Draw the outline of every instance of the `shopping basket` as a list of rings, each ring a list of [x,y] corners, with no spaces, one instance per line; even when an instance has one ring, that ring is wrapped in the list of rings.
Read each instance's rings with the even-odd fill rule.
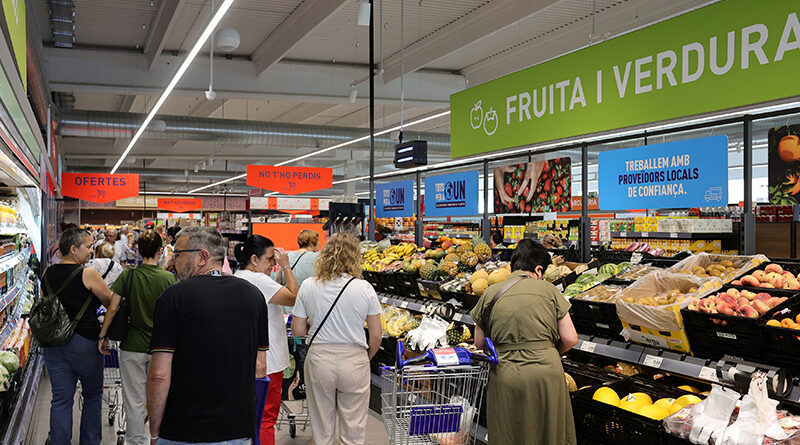
[[[490,365],[497,365],[497,353],[491,340],[486,338],[486,347],[491,355],[471,354],[460,348],[431,349],[425,355],[407,360],[403,360],[404,346],[402,341],[398,341],[396,367],[381,367],[382,396],[382,415],[391,445],[432,444],[444,443],[475,444],[475,437],[471,433],[473,421],[479,411],[488,377]],[[420,364],[428,360],[433,364]]]

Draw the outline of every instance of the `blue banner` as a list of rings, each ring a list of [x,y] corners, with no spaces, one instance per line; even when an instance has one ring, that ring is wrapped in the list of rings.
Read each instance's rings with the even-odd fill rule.
[[[609,151],[599,153],[599,209],[606,210],[681,208],[726,206],[728,202],[728,137],[723,135]]]
[[[478,214],[479,191],[479,171],[470,171],[466,172],[425,177],[424,215],[429,216],[470,216]]]
[[[414,209],[413,180],[407,180],[376,185],[376,217],[411,217],[414,213]]]

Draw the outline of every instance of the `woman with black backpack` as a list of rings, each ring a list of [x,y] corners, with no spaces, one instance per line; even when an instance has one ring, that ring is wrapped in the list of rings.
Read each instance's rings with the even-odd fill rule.
[[[55,295],[70,321],[77,320],[74,324],[74,333],[64,345],[43,347],[45,365],[52,387],[52,397],[50,413],[50,439],[52,445],[70,445],[72,437],[73,405],[77,381],[81,382],[83,402],[80,429],[80,444],[100,444],[102,432],[103,356],[98,352],[96,340],[99,336],[101,326],[96,316],[96,311],[101,304],[107,306],[111,304],[113,294],[96,269],[84,267],[92,256],[92,237],[87,231],[77,228],[71,228],[62,233],[59,243],[59,250],[62,256],[61,263],[50,266],[44,273],[42,279],[44,290],[49,296]]]

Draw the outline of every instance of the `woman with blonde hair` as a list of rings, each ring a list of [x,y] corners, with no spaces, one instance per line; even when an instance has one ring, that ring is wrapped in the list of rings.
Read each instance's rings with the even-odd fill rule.
[[[103,242],[96,247],[94,258],[87,263],[87,266],[95,269],[99,272],[109,288],[111,287],[123,271],[123,267],[116,261],[113,258],[115,254],[115,249],[114,245],[106,242]]]
[[[319,235],[316,231],[305,229],[298,234],[297,241],[299,249],[287,253],[290,267],[299,287],[308,278],[313,275],[314,265],[319,254],[320,246],[320,242]],[[283,276],[283,269],[272,275],[276,282],[286,285],[287,284]],[[292,313],[292,307],[284,307],[284,313]]]
[[[293,313],[292,330],[294,336],[309,336],[308,351],[304,366],[306,390],[314,442],[318,445],[334,443],[337,416],[339,425],[339,442],[345,444],[364,444],[369,401],[370,374],[369,361],[377,351],[381,341],[380,308],[376,293],[370,284],[361,278],[359,262],[359,241],[354,235],[338,233],[330,238],[320,253],[314,267],[314,274],[301,285]],[[369,344],[365,339],[363,328],[365,320],[369,331]]]

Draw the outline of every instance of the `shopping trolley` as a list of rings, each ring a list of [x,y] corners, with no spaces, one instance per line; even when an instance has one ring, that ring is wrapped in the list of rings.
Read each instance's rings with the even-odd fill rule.
[[[436,349],[428,351],[425,355],[408,360],[403,359],[404,350],[403,341],[398,341],[396,366],[380,368],[382,388],[382,417],[392,445],[455,443],[460,444],[475,444],[475,437],[471,433],[474,419],[479,411],[488,377],[490,365],[497,365],[497,353],[492,342],[487,337],[486,346],[490,355],[472,354],[461,348]],[[426,365],[418,364],[427,361],[434,363]]]
[[[293,337],[290,330],[292,316],[286,316],[288,344],[291,358],[296,371],[290,376],[284,375],[284,385],[279,414],[275,427],[278,432],[284,424],[288,427],[290,437],[295,438],[298,424],[299,422],[304,432],[307,428],[309,421],[307,400],[305,394],[305,385],[304,380],[301,376],[307,348],[305,344],[305,337]],[[299,410],[297,406],[293,401],[299,403]]]
[[[119,357],[118,342],[114,341],[108,341],[108,349],[110,355],[104,356],[104,377],[103,384],[104,388],[103,397],[103,402],[108,406],[108,414],[107,418],[109,426],[114,426],[116,419],[117,423],[117,445],[124,445],[125,437],[126,419],[124,407],[122,400],[122,383],[119,365]]]

